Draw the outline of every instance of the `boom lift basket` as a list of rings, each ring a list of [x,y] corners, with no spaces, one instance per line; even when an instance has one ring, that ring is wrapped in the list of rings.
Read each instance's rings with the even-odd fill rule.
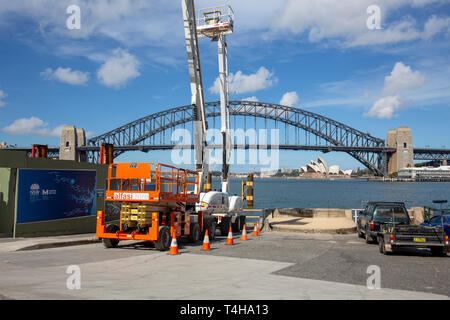
[[[215,39],[219,34],[229,34],[233,33],[234,17],[234,11],[230,6],[226,5],[227,6],[223,6],[201,9],[197,11],[197,17],[196,21],[197,27],[197,33],[199,38],[204,38],[206,37]]]

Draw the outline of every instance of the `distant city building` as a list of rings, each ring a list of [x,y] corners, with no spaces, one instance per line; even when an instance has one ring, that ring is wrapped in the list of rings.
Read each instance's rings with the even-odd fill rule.
[[[293,169],[291,168],[284,168],[284,166],[281,170],[281,173],[287,173],[289,174],[293,172]]]
[[[441,166],[439,167],[419,167],[403,168],[398,171],[398,178],[403,179],[413,179],[420,178],[429,179],[450,178],[450,166]]]

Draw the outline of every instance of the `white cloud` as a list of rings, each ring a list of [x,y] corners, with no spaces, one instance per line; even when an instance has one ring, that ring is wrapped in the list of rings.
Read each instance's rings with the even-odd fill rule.
[[[262,66],[258,70],[256,73],[247,75],[242,73],[242,71],[239,71],[234,74],[232,73],[229,74],[229,89],[230,93],[239,94],[257,91],[268,88],[278,81],[274,74]],[[209,90],[210,92],[218,94],[220,91],[220,80],[217,76],[213,86]]]
[[[425,81],[424,76],[418,71],[413,71],[410,66],[406,66],[401,62],[397,62],[389,75],[385,77],[384,86],[380,97],[374,104],[368,112],[363,115],[366,117],[374,117],[382,119],[390,119],[395,115],[395,111],[402,109],[406,107],[400,94],[402,91],[423,86]]]
[[[7,17],[15,14],[35,21],[31,25],[47,38],[54,38],[87,39],[91,37],[106,37],[124,43],[137,43],[144,44],[151,40],[159,39],[163,42],[173,41],[172,33],[180,26],[174,23],[175,19],[180,17],[180,4],[171,0],[120,0],[116,1],[106,0],[78,0],[74,1],[66,0],[16,0],[14,1],[2,1],[0,8],[0,20],[2,24],[15,23]],[[81,10],[81,30],[68,30],[66,26],[66,19],[70,16],[66,13],[66,9],[71,3],[79,6]],[[182,27],[178,35],[182,36]]]
[[[63,125],[58,126],[52,129],[48,128],[48,124],[42,120],[36,117],[32,117],[28,118],[23,118],[15,120],[12,124],[8,126],[1,129],[2,132],[13,135],[27,135],[32,134],[34,135],[60,137],[62,129],[65,126]]]
[[[363,115],[366,117],[375,117],[381,119],[390,119],[395,115],[395,111],[399,110],[404,108],[404,105],[400,96],[396,95],[397,96],[391,96],[383,97],[376,101],[372,107],[368,112]]]
[[[434,15],[432,15],[425,24],[424,29],[423,36],[425,39],[429,39],[441,32],[444,31],[449,34],[450,30],[450,17],[441,18]]]
[[[0,107],[2,107],[6,104],[3,100],[7,95],[3,90],[0,90]]]
[[[420,87],[424,82],[424,76],[418,71],[412,71],[411,66],[406,66],[401,62],[397,62],[394,67],[390,75],[385,77],[385,86],[383,90],[384,95],[396,94],[402,90]]]
[[[54,71],[50,68],[48,68],[44,71],[40,73],[42,77],[47,80],[57,80],[61,82],[73,85],[83,85],[88,81],[89,77],[89,73],[87,72],[78,71],[74,70],[72,72],[71,68],[65,68],[59,67]]]
[[[272,20],[272,29],[269,33],[269,37],[275,37],[286,36],[285,31],[290,32],[295,35],[307,35],[310,42],[316,42],[324,40],[336,40],[338,44],[344,47],[367,46],[416,40],[423,38],[423,32],[418,28],[415,20],[411,15],[401,16],[390,22],[390,16],[397,13],[398,9],[405,9],[409,6],[416,8],[425,7],[432,4],[446,2],[441,0],[377,0],[374,4],[374,0],[351,0],[341,1],[319,0],[286,0]],[[369,16],[366,11],[369,6],[376,4],[381,9],[381,30],[369,30],[366,23]],[[437,33],[442,30],[435,29]]]
[[[348,39],[345,45],[349,47],[364,46],[369,46],[410,41],[419,39],[422,37],[422,33],[416,27],[416,23],[414,19],[409,17],[402,20],[393,23],[385,29],[372,31],[367,30],[359,34],[354,37]]]
[[[252,97],[248,97],[241,100],[244,101],[258,102],[259,101],[257,97],[255,96],[250,96]]]
[[[104,85],[108,87],[118,88],[122,87],[127,84],[130,80],[134,79],[140,76],[138,69],[140,64],[137,58],[125,50],[118,48],[113,51],[113,56],[108,58],[104,63],[99,69],[97,73],[97,77],[100,82]]]
[[[182,60],[183,30],[179,1],[169,0],[122,0],[118,1],[104,0],[79,0],[75,1],[63,0],[17,0],[13,1],[3,1],[0,7],[0,29],[13,30],[11,26],[18,22],[12,17],[20,16],[30,21],[27,26],[40,33],[42,37],[34,37],[45,42],[45,46],[36,41],[32,43],[41,48],[46,47],[57,54],[62,51],[70,55],[86,55],[86,40],[91,40],[92,51],[99,50],[98,46],[110,39],[127,47],[136,47],[149,46],[159,48],[157,58],[172,65],[171,61]],[[417,13],[422,17],[427,11],[419,9],[435,4],[448,3],[449,0],[362,0],[333,1],[329,0],[284,0],[280,1],[268,0],[229,0],[226,2],[234,8],[236,25],[240,30],[233,35],[233,42],[248,45],[249,40],[300,38],[306,37],[311,42],[331,40],[334,45],[346,47],[353,46],[365,46],[423,39],[427,35],[445,30],[432,25],[434,20],[422,34],[414,19],[406,18]],[[68,15],[64,14],[68,4],[77,4],[81,7],[82,21],[81,30],[68,30],[65,23]],[[377,4],[381,9],[383,30],[367,30],[367,6]],[[196,0],[196,8],[211,7],[211,0]]]
[[[286,92],[281,99],[279,104],[282,105],[289,106],[291,107],[298,103],[299,99],[299,98],[296,92],[294,91],[290,91],[292,92]]]

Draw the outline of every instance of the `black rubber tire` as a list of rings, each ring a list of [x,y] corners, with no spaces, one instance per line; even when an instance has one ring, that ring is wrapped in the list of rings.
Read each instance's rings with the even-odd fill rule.
[[[370,236],[368,231],[366,229],[365,236],[365,240],[367,244],[372,244],[373,242],[373,238]]]
[[[215,239],[216,226],[216,222],[214,218],[211,218],[210,221],[209,225],[208,223],[208,228],[209,240],[212,241]]]
[[[240,232],[241,227],[242,229],[241,220],[239,216],[237,217],[236,217],[235,221],[232,225],[232,228],[233,232]]]
[[[116,248],[119,242],[119,240],[118,239],[104,238],[103,237],[102,242],[105,248]],[[120,230],[119,226],[113,224],[109,224],[108,226],[107,224],[106,231],[108,233],[115,233]]]
[[[357,224],[357,233],[359,238],[364,238],[364,233],[361,232],[361,229],[359,221]]]
[[[445,252],[443,247],[430,247],[430,248],[432,255],[432,256],[441,257],[446,256],[446,252]]]
[[[198,223],[194,223],[190,225],[190,233],[188,238],[191,243],[197,243],[200,239],[200,228]]]
[[[378,242],[379,248],[379,252],[383,254],[385,254],[385,247],[384,240],[381,238],[379,238]]]
[[[239,218],[243,219],[241,221],[241,230],[242,230],[244,225],[246,225],[246,216],[242,216]]]
[[[201,234],[202,240],[203,241],[206,231],[207,229],[208,231],[208,236],[210,241],[214,240],[215,238],[216,222],[214,217],[209,217],[204,220],[204,224],[203,231]]]
[[[160,226],[159,229],[158,235],[158,239],[155,243],[155,248],[160,251],[166,251],[170,248],[171,242],[172,239],[170,234],[170,230],[168,226]]]
[[[391,246],[391,250],[393,251],[388,251],[386,250],[384,238],[381,236],[380,235],[377,239],[378,244],[380,253],[384,254],[385,255],[390,255],[394,253],[394,246]]]
[[[223,236],[227,236],[229,231],[230,223],[230,217],[223,217],[221,223],[220,222],[220,227],[221,235]]]

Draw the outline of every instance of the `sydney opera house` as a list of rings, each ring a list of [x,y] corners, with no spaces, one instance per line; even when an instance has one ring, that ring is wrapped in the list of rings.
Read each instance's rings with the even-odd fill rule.
[[[307,165],[299,168],[300,173],[317,173],[327,175],[346,175],[350,176],[352,174],[352,170],[341,170],[338,165],[336,165],[328,166],[328,165],[325,160],[320,157],[315,161],[311,160],[309,164],[305,164]]]

